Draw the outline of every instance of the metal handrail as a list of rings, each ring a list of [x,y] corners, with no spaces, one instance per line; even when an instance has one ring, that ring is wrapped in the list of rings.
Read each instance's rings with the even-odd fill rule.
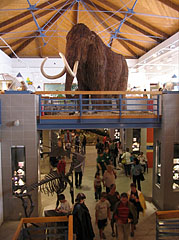
[[[57,114],[78,112],[81,119],[84,113],[89,112],[93,113],[94,112],[104,112],[108,113],[115,112],[119,112],[119,120],[122,116],[122,114],[126,114],[128,112],[136,112],[153,113],[159,121],[160,107],[159,100],[161,96],[161,92],[126,92],[120,91],[106,92],[100,92],[101,94],[108,96],[109,94],[109,98],[103,96],[102,98],[97,97],[93,98],[96,93],[98,96],[99,92],[83,91],[84,92],[75,92],[75,98],[56,97],[57,94],[62,94],[67,95],[74,94],[74,91],[47,91],[43,92],[36,92],[36,94],[39,94],[39,117],[44,116],[47,112],[48,115]],[[150,97],[150,98],[135,96],[139,94],[149,94],[153,96],[155,95],[158,97]],[[53,94],[56,96],[53,98],[44,97],[44,95]],[[93,97],[89,98],[86,98],[87,93]],[[134,95],[132,96],[126,96],[130,94]],[[130,102],[135,100],[135,103]],[[110,96],[113,95],[113,97]]]
[[[179,210],[175,210],[171,211],[157,211],[156,214],[156,240],[164,239],[168,240],[170,239],[172,240],[179,239]]]
[[[51,236],[54,239],[53,237],[61,236],[65,234],[67,240],[73,240],[73,217],[74,216],[70,215],[67,217],[68,216],[50,217],[40,217],[26,218],[22,218],[12,239],[13,240],[19,240],[24,239],[24,234],[28,234],[29,239],[36,239],[35,236],[39,237],[37,238],[38,240],[40,236],[44,239],[46,236],[49,240]],[[69,223],[65,226],[61,226],[58,224],[57,225],[51,224],[53,223],[59,223],[61,222],[65,222]],[[60,233],[60,231],[63,231],[66,230],[66,233]],[[30,234],[33,234],[33,238],[31,238]],[[26,225],[28,224],[32,224],[30,226]]]

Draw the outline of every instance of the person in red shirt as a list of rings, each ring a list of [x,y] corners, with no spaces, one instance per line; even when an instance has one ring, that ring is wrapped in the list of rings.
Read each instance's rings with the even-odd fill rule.
[[[59,160],[57,167],[57,172],[60,174],[64,174],[65,176],[66,164],[65,158],[63,155]]]
[[[116,203],[115,210],[114,208],[113,216],[116,222],[117,226],[117,236],[118,236],[120,240],[127,240],[129,239],[130,229],[130,223],[136,224],[138,220],[137,219],[137,213],[136,209],[134,205],[128,201],[128,197],[127,193],[122,193],[121,196],[120,201]]]

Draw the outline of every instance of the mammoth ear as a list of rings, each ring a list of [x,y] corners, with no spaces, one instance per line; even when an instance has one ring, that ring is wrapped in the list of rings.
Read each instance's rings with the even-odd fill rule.
[[[90,37],[90,40],[93,41],[94,41],[96,37],[95,34],[92,33]]]

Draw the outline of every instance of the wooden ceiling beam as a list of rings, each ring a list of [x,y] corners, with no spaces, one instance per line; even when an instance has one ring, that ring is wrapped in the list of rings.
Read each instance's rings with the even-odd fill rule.
[[[28,39],[25,41],[15,50],[14,51],[17,55],[17,53],[22,50],[28,45],[36,38],[40,35],[40,33],[36,31],[34,31],[34,33],[30,35],[27,36],[31,38],[29,39]],[[47,30],[50,26],[51,25],[59,18],[60,18],[63,12],[58,12],[60,13],[57,13],[54,17],[48,24],[49,25],[45,25],[46,23],[43,25],[45,26],[44,29],[45,30]],[[64,10],[65,10],[71,5],[70,4],[66,5],[66,6],[61,9]],[[12,46],[13,44],[13,46],[17,44],[17,42],[19,43],[17,39],[16,44],[13,43],[9,46]],[[8,55],[11,57],[14,55],[12,54]],[[43,26],[42,27],[43,29]]]
[[[4,27],[12,23],[13,23],[18,20],[23,18],[24,17],[29,16],[27,15],[31,15],[31,12],[30,11],[26,11],[20,14],[18,14],[18,15],[8,19],[8,20],[5,21],[0,23],[0,28],[3,27]],[[59,1],[60,0],[50,0],[48,1],[43,3],[37,6],[37,8],[39,8],[41,9],[33,10],[33,12],[39,11],[39,10],[48,6],[51,4],[52,4]]]
[[[179,12],[179,5],[176,4],[169,0],[157,0],[160,2],[164,4],[168,7],[173,9],[174,10]]]
[[[73,7],[75,11],[71,13],[73,14],[73,15],[73,19],[72,17],[74,23],[77,24],[79,21],[79,10],[78,12],[79,8],[78,10],[79,4],[80,3],[76,2]]]
[[[20,52],[22,50],[32,42],[35,38],[36,37],[28,39],[21,44],[15,51],[14,49],[14,51],[17,55],[19,51]],[[9,57],[13,57],[14,54],[12,52],[9,56]]]
[[[134,46],[134,47],[138,48],[143,51],[146,52],[148,51],[146,48],[140,45],[135,42],[125,39],[126,42],[127,40],[129,44]],[[120,37],[121,36],[123,38],[125,37],[121,35],[121,34],[117,36]],[[122,38],[121,40],[124,41]]]
[[[32,16],[30,17],[29,18],[22,21],[18,23],[17,23],[14,25],[3,30],[3,32],[0,32],[0,36],[5,35],[5,34],[17,29],[18,28],[30,23],[31,22],[33,22],[34,21]],[[49,11],[45,11],[47,10],[43,11],[40,13],[36,15],[36,19],[40,18],[44,16],[49,13]],[[63,3],[58,4],[55,6],[53,7],[57,8],[57,9],[62,7],[66,2],[66,1],[61,2]],[[69,7],[69,4],[68,5]]]
[[[4,27],[12,23],[13,23],[18,20],[29,15],[31,15],[31,13],[28,9],[28,11],[26,11],[13,17],[8,19],[8,20],[5,21],[0,23],[0,28],[3,27]],[[32,11],[34,12],[39,11],[41,9],[46,7],[60,0],[50,0],[48,1],[43,3],[37,6],[38,9],[39,7],[39,10],[34,10]]]
[[[122,44],[120,45],[124,45],[122,46],[127,49],[131,54],[137,58],[138,58],[138,57],[134,51],[128,46],[124,40],[118,39],[118,41]]]
[[[99,24],[103,25],[104,28],[107,29],[107,30],[110,34],[113,30],[109,27],[109,25],[102,21],[104,20],[98,16],[95,12],[90,11],[90,14],[96,19]],[[124,46],[124,48],[126,48],[133,56],[133,57],[137,58],[138,57],[136,53],[125,43],[124,42],[123,40],[117,39],[116,40]],[[91,2],[88,0],[85,1],[87,4],[88,2],[88,7],[91,11],[92,9],[89,5],[90,4],[91,6]],[[112,40],[110,43],[111,48],[112,47],[113,39]]]
[[[134,15],[130,18],[133,20],[146,27],[150,30],[152,30],[152,31],[157,33],[164,37],[168,37],[169,35],[157,28],[151,25],[143,20],[139,18]],[[98,0],[97,1],[106,5],[106,6],[111,8],[115,10],[116,11],[120,10],[119,9],[119,7],[112,3],[108,1]],[[120,14],[125,15],[124,13],[120,13]]]
[[[38,54],[40,58],[43,58],[42,50],[41,45],[41,39],[37,37],[35,39],[36,47],[37,45]]]
[[[97,14],[93,12],[90,12],[100,24],[102,24],[104,28],[105,28],[111,33],[113,31]],[[124,44],[124,40],[120,39],[116,39],[124,46],[125,45],[125,48],[131,53],[133,53],[131,54],[135,56],[133,57],[138,57],[137,55],[127,44]],[[129,41],[128,43],[134,46],[135,47],[136,47],[145,52],[147,52],[147,50],[145,48],[138,44],[132,41]],[[93,6],[92,5],[91,2],[89,0],[85,0],[86,3],[88,3],[88,6],[90,9],[89,5]],[[120,34],[120,36],[124,38],[124,36]]]
[[[149,35],[149,39],[150,38],[158,42],[159,43],[163,42],[161,40],[156,38],[150,35],[152,34],[148,32],[129,22],[128,21],[124,21],[126,22],[122,23],[132,28],[133,29],[134,29],[139,32],[145,35]],[[117,15],[113,14],[112,17],[113,18],[120,22],[121,21],[124,19],[122,18]],[[99,10],[103,11],[107,11],[108,10],[95,3],[95,5]],[[109,12],[104,12],[109,16],[111,16],[111,13]]]

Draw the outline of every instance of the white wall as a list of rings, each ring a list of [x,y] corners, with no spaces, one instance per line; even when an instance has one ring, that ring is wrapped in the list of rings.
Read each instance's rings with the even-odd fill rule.
[[[17,59],[12,59],[12,75],[15,76],[20,72],[23,77],[26,80],[28,76],[37,90],[38,85],[39,86],[40,86],[43,91],[43,84],[46,83],[64,83],[65,81],[65,75],[59,79],[51,80],[46,79],[41,73],[40,70],[40,66],[43,60],[42,58],[28,58],[26,59],[21,59],[21,61],[20,61]],[[59,58],[49,58],[45,64],[45,72],[50,75],[55,75],[61,72],[64,66],[62,60]]]
[[[0,73],[11,73],[11,58],[5,54],[1,49],[0,51]]]

